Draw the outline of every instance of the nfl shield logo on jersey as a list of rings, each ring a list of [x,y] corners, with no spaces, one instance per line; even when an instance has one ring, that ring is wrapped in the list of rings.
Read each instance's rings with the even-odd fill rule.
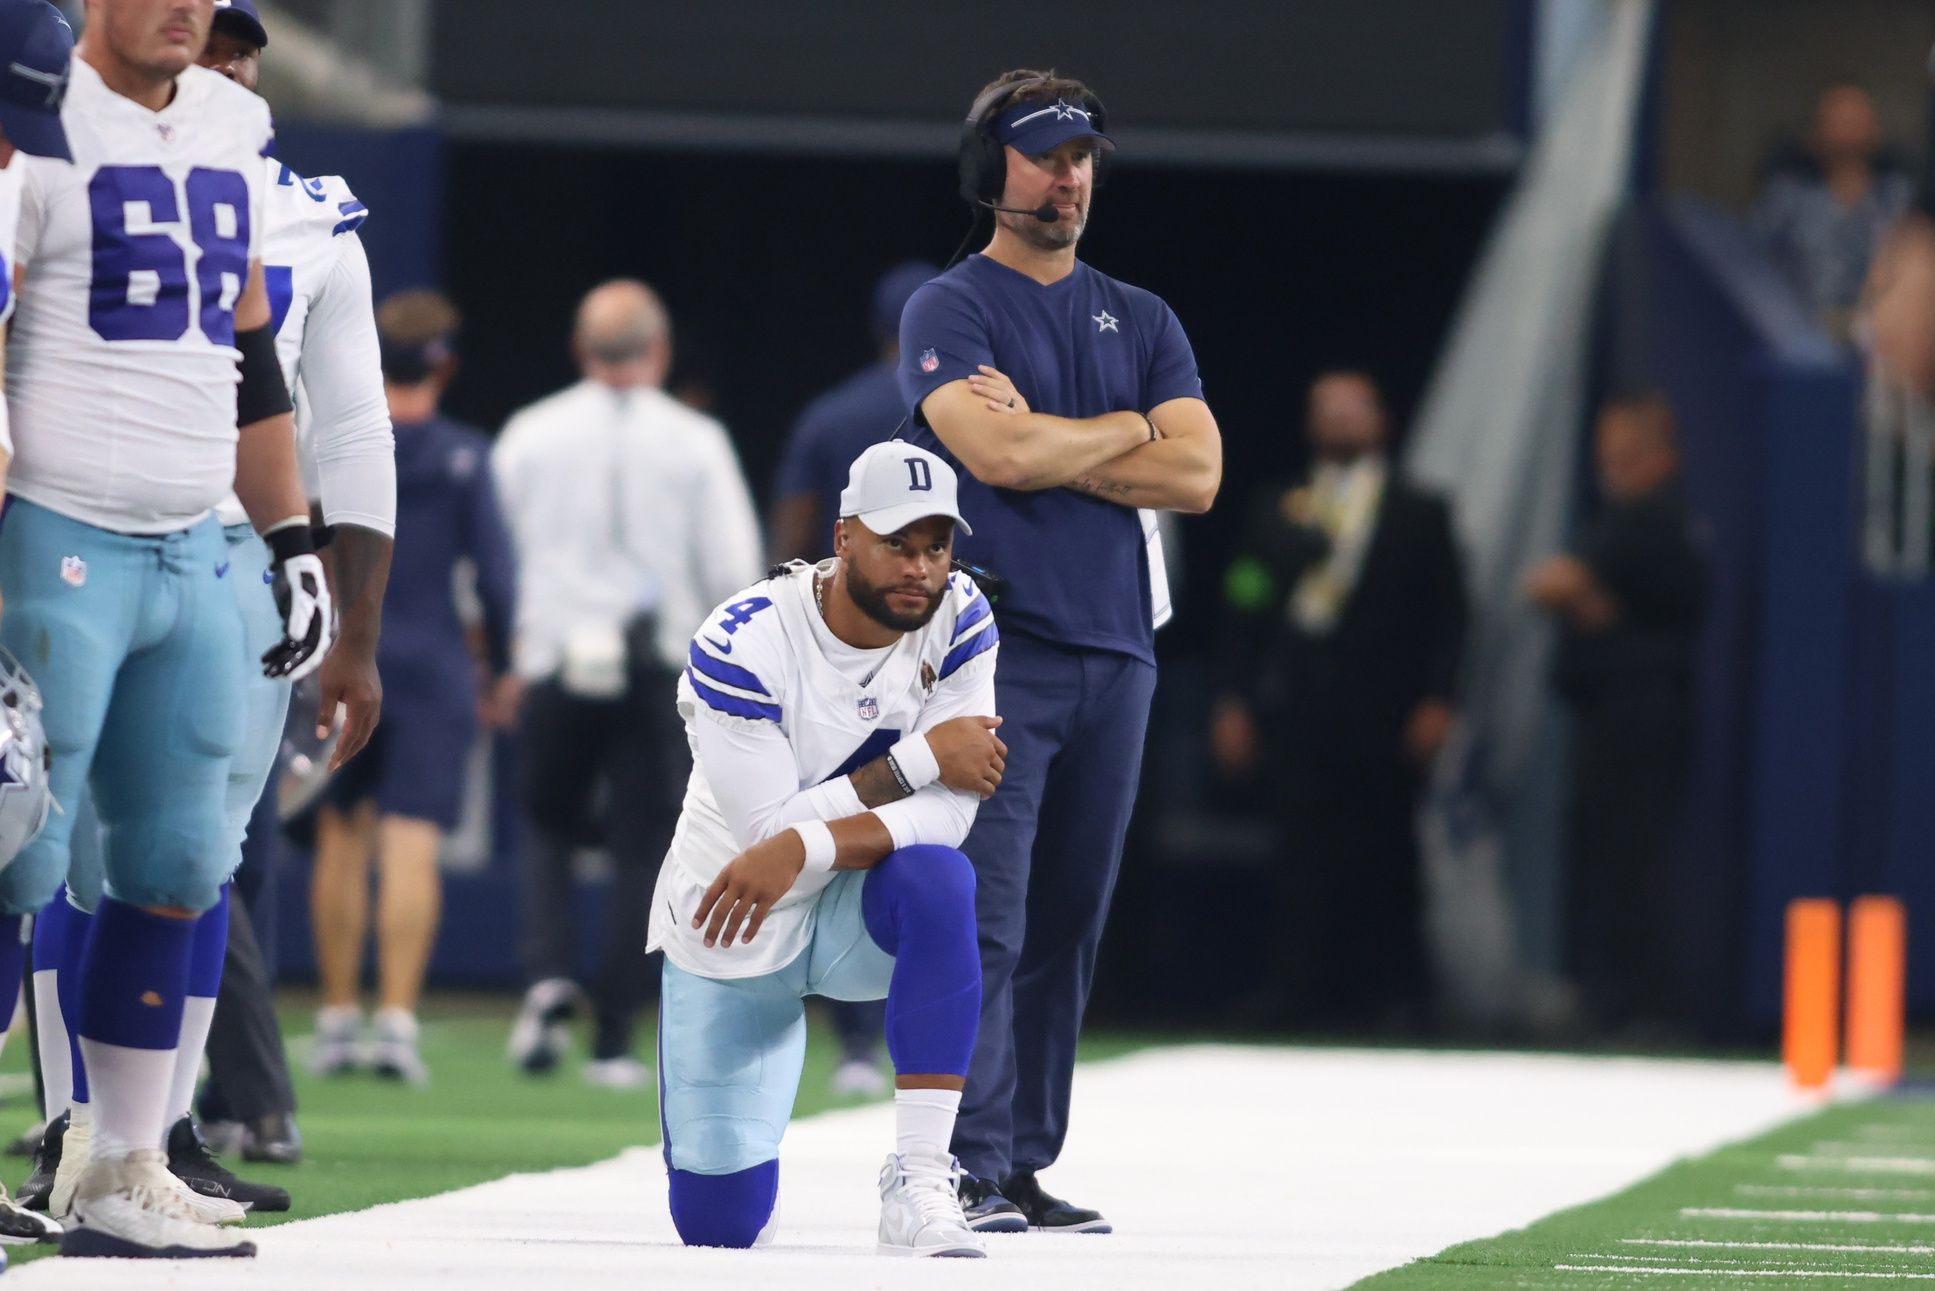
[[[935,348],[928,348],[921,353],[919,360],[919,364],[923,372],[932,373],[938,369],[939,361]]]
[[[877,719],[879,715],[879,706],[877,700],[871,697],[864,697],[858,701],[858,714],[864,720],[872,721]]]
[[[60,576],[63,581],[76,588],[83,586],[87,577],[87,566],[85,561],[77,556],[64,556],[61,561]]]

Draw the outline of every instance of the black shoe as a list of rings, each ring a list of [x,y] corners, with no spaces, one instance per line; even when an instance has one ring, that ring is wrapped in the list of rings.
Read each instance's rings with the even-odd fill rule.
[[[1043,1191],[1033,1171],[1020,1171],[1002,1183],[1000,1191],[1024,1214],[1030,1231],[1072,1233],[1113,1233],[1112,1225],[1097,1211],[1075,1206]]]
[[[962,1170],[960,1175],[959,1196],[968,1227],[974,1231],[986,1233],[1016,1233],[1028,1231],[1028,1220],[1019,1208],[1007,1198],[993,1181],[982,1179]]]
[[[274,1113],[249,1123],[241,1151],[243,1160],[256,1163],[295,1164],[301,1160],[301,1136],[292,1113]]]
[[[222,1165],[205,1143],[191,1116],[183,1116],[171,1128],[167,1142],[169,1171],[199,1194],[232,1200],[258,1212],[281,1212],[290,1209],[291,1199],[287,1189],[242,1180]]]
[[[5,1149],[6,1156],[30,1157],[35,1154],[45,1130],[45,1123],[37,1123],[8,1143]]]
[[[61,1158],[63,1140],[69,1124],[69,1113],[65,1112],[49,1124],[34,1155],[32,1173],[19,1189],[15,1199],[19,1205],[30,1210],[44,1212],[48,1209],[49,1199]]]

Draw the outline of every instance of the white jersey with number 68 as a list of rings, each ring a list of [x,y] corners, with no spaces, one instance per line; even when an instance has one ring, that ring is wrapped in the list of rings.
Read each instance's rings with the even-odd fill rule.
[[[9,490],[72,519],[125,533],[166,533],[190,526],[221,501],[232,483],[235,464],[237,359],[233,313],[260,247],[264,156],[273,136],[267,104],[214,72],[191,66],[178,79],[173,100],[158,113],[110,90],[91,66],[76,57],[62,116],[74,163],[18,156],[23,181],[14,259],[25,275],[7,353],[7,391],[16,453]]]

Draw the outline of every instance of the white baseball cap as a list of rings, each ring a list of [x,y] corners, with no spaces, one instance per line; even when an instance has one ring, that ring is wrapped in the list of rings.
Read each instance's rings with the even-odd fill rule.
[[[972,535],[972,529],[959,512],[957,497],[958,480],[955,471],[936,454],[902,441],[888,441],[870,446],[851,465],[848,483],[839,498],[840,516],[854,516],[877,534],[892,534],[923,518],[944,517],[954,520],[962,533]]]

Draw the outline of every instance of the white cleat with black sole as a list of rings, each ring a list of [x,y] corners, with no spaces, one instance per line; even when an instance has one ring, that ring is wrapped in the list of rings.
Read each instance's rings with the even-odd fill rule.
[[[888,1155],[879,1180],[882,1206],[877,1249],[880,1254],[896,1256],[985,1258],[986,1252],[982,1238],[967,1225],[958,1194],[959,1164],[950,1154],[939,1152]]]
[[[0,1184],[0,1245],[18,1245],[58,1242],[63,1232],[63,1226],[51,1217],[21,1206],[6,1194],[5,1186]]]
[[[96,1159],[87,1164],[74,1191],[75,1220],[61,1238],[61,1254],[70,1257],[171,1258],[253,1257],[257,1251],[253,1243],[199,1220],[166,1165],[166,1153],[153,1149],[134,1152],[118,1160]]]

